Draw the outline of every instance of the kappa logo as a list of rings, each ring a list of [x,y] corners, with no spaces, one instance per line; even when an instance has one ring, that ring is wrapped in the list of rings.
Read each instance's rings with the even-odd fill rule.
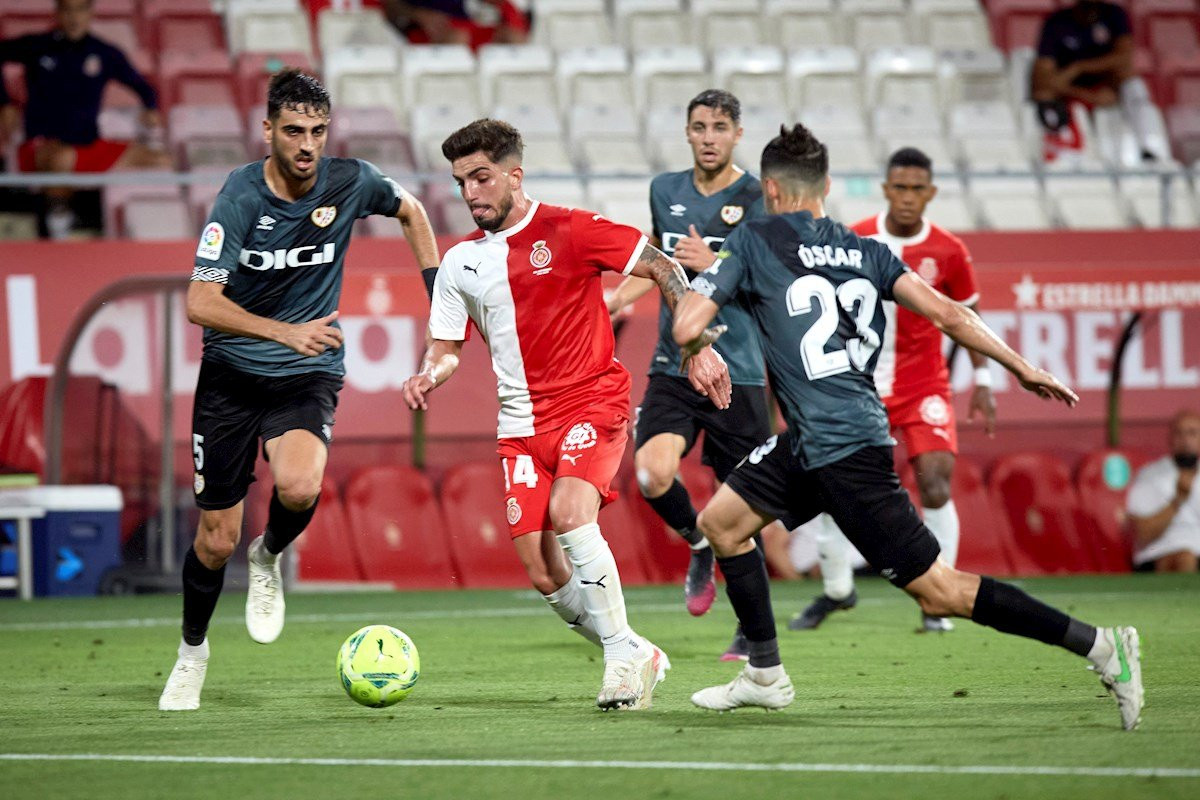
[[[737,205],[726,205],[721,208],[720,216],[723,222],[730,226],[736,225],[744,217],[744,207]]]
[[[574,425],[563,440],[562,451],[573,451],[584,450],[595,446],[597,442],[597,432],[590,422],[582,422]]]
[[[217,222],[210,222],[205,228],[201,236],[196,255],[199,258],[215,261],[220,258],[225,236],[223,226]]]
[[[549,265],[552,259],[552,253],[546,244],[546,240],[539,240],[533,243],[532,249],[529,258],[530,263],[534,268],[534,275],[542,275],[550,272],[552,268]]]
[[[255,229],[268,231],[273,230],[277,220],[267,215],[263,215],[258,221]]]
[[[515,525],[519,522],[522,517],[522,510],[517,500],[513,497],[509,497],[506,502],[506,517],[507,521],[510,526]]]
[[[324,228],[330,225],[335,219],[337,215],[337,210],[336,206],[328,206],[315,209],[310,216],[311,221],[320,228]]]
[[[676,203],[669,207],[671,216],[678,217],[683,216],[687,209],[685,205]]]
[[[919,407],[920,416],[925,423],[936,428],[946,426],[950,420],[950,408],[944,399],[938,395],[930,395],[923,399]]]

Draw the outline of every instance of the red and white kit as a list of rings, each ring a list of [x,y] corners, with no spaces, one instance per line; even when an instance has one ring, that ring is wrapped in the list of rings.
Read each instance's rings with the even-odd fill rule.
[[[488,343],[499,388],[498,449],[506,487],[506,510],[511,536],[552,529],[548,512],[551,483],[557,477],[574,476],[591,482],[606,500],[625,447],[630,407],[631,377],[615,358],[612,326],[602,294],[601,275],[606,269],[628,275],[647,240],[638,229],[612,222],[589,211],[533,203],[527,215],[513,227],[496,233],[479,231],[447,251],[438,270],[429,326],[434,339],[464,341],[469,317]]]
[[[891,302],[884,302],[887,324],[874,376],[877,389],[887,408],[894,435],[904,440],[909,460],[924,452],[944,450],[957,454],[957,433],[949,383],[949,372],[942,349],[943,336],[929,320]],[[948,297],[966,304],[974,303],[979,296],[970,254],[961,239],[925,219],[918,234],[908,238],[892,237],[885,228],[885,212],[856,224],[851,228],[859,235],[876,239],[884,243],[919,276]]]

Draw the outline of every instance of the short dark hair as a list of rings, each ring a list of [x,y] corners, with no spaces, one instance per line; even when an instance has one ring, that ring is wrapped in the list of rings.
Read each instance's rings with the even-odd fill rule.
[[[829,167],[828,151],[825,145],[817,139],[813,133],[802,124],[797,123],[789,129],[786,125],[780,125],[780,133],[765,146],[761,158],[761,178],[769,177],[789,183],[799,191],[804,192],[797,184],[803,184],[808,187],[819,187],[823,190]]]
[[[894,152],[890,157],[887,163],[886,171],[890,173],[893,168],[915,167],[928,171],[932,177],[933,171],[931,158],[917,147],[903,147]]]
[[[741,104],[737,97],[728,91],[717,89],[709,89],[701,92],[690,101],[687,107],[687,117],[690,121],[691,112],[698,106],[704,106],[726,114],[736,124],[740,124]]]
[[[523,158],[524,143],[519,131],[509,123],[497,119],[483,118],[474,121],[450,134],[442,143],[442,155],[450,162],[477,152],[483,152],[493,164],[515,156],[518,162]]]
[[[316,78],[296,68],[286,68],[272,75],[268,88],[267,112],[268,118],[274,120],[284,108],[297,110],[303,105],[309,114],[328,115],[331,109],[331,101],[328,91]]]

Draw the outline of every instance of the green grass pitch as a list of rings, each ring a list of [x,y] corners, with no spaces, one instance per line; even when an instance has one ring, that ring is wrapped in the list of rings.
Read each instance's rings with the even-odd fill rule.
[[[1147,704],[1141,731],[1121,732],[1117,707],[1075,655],[961,622],[952,634],[915,635],[919,611],[910,600],[879,580],[860,581],[860,607],[836,614],[817,632],[789,633],[785,621],[820,589],[814,582],[774,585],[784,662],[796,686],[797,702],[781,713],[748,709],[720,715],[692,707],[691,691],[732,678],[739,666],[716,661],[732,632],[733,618],[725,597],[701,620],[688,617],[676,586],[627,590],[630,622],[669,652],[674,667],[646,713],[600,713],[593,705],[602,670],[600,653],[569,632],[532,592],[290,594],[287,625],[279,642],[265,647],[251,642],[241,621],[244,595],[223,596],[210,635],[212,656],[200,711],[167,714],[155,707],[178,640],[179,597],[155,596],[0,602],[0,796],[7,798],[507,798],[923,798],[1082,798],[1200,798],[1200,583],[1194,575],[1023,580],[1028,591],[1090,622],[1136,624],[1142,635]],[[386,623],[407,631],[420,649],[423,673],[413,695],[392,709],[364,709],[345,697],[334,675],[335,654],[344,637],[368,623]]]

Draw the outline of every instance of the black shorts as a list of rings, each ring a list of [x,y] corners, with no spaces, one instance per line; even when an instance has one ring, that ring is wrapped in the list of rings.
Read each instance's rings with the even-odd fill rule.
[[[232,507],[242,500],[253,480],[259,439],[264,443],[263,454],[266,458],[265,442],[291,430],[309,430],[328,446],[331,440],[336,406],[343,379],[331,373],[319,372],[273,377],[254,375],[217,362],[203,360],[201,366],[193,405],[192,452],[195,469],[193,486],[197,507],[208,510],[218,510]]]
[[[822,512],[828,512],[867,561],[896,586],[903,587],[926,572],[941,552],[938,542],[919,517],[894,470],[891,446],[867,446],[836,462],[811,470],[805,470],[793,452],[787,431],[757,447],[729,477],[725,483],[755,509],[778,519],[783,518],[793,527],[806,522]]]
[[[686,378],[655,374],[650,376],[645,396],[635,415],[635,450],[640,448],[653,437],[665,433],[681,435],[685,441],[684,456],[693,447],[700,432],[704,431],[702,462],[712,468],[718,480],[723,482],[741,460],[770,434],[771,430],[764,387],[733,384],[730,408],[718,410],[707,397],[698,393]]]

